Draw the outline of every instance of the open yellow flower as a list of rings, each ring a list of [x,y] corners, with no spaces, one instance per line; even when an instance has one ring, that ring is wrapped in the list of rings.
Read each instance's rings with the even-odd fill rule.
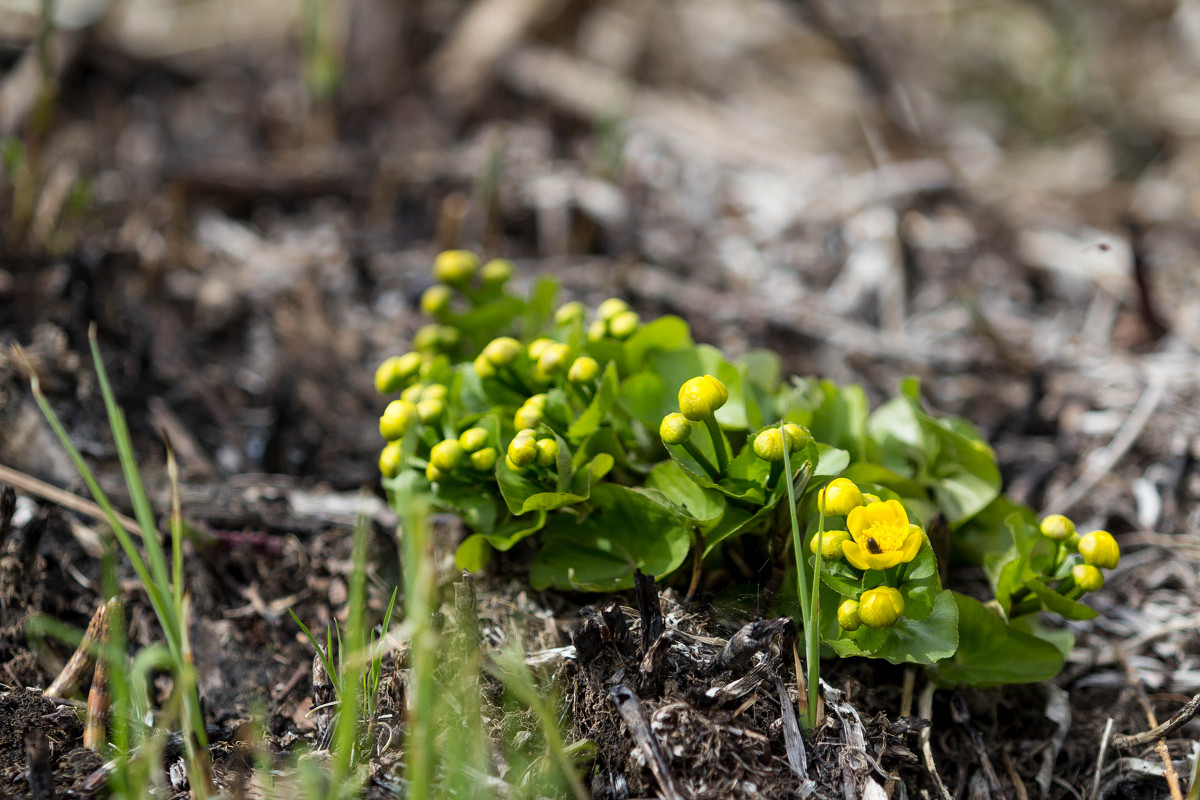
[[[851,539],[843,544],[843,555],[850,564],[859,569],[886,569],[912,560],[920,550],[925,538],[919,528],[910,527],[905,509],[898,500],[889,500],[857,507],[851,510],[846,520]]]

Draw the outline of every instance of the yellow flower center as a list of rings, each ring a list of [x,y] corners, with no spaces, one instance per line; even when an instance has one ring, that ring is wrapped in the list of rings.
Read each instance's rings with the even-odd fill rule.
[[[909,527],[906,520],[901,524],[897,524],[886,521],[875,521],[866,526],[861,535],[863,544],[872,554],[879,554],[899,550],[903,545],[909,534]]]

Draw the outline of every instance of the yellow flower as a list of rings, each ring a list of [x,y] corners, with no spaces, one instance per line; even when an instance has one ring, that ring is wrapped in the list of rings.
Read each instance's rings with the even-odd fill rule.
[[[729,397],[728,391],[723,382],[711,375],[705,375],[687,380],[680,389],[678,397],[681,413],[691,421],[700,421],[714,413],[726,403]]]
[[[379,426],[380,432],[385,440],[394,441],[402,438],[418,415],[416,407],[413,403],[399,399],[389,403],[380,419]]]
[[[838,478],[831,481],[829,485],[820,490],[818,499],[822,512],[829,516],[848,516],[853,509],[863,505],[863,496],[859,488],[851,480],[844,478]]]
[[[860,619],[862,623],[873,629],[878,629],[894,625],[903,614],[905,603],[903,596],[896,588],[882,586],[864,592],[860,597],[858,610]]]
[[[924,538],[919,529],[910,528],[906,512],[898,500],[889,500],[851,509],[847,518],[847,526],[852,539],[843,544],[843,555],[849,563],[859,569],[886,569],[912,560],[923,546]]]

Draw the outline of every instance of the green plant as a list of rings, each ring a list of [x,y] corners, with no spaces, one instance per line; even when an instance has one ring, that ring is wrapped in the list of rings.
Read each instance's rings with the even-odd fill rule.
[[[463,250],[440,254],[433,270],[440,283],[424,307],[435,320],[416,333],[413,351],[384,361],[375,382],[384,394],[399,393],[380,421],[387,444],[380,459],[386,491],[398,511],[418,501],[459,514],[472,531],[456,552],[459,567],[479,570],[492,552],[538,537],[530,577],[533,587],[602,592],[628,588],[635,568],[662,578],[678,570],[694,550],[694,564],[718,559],[737,536],[782,543],[792,517],[794,565],[767,543],[779,569],[790,569],[799,594],[800,615],[834,653],[924,664],[941,680],[979,684],[1039,680],[1057,673],[1071,644],[1067,634],[1040,626],[1035,612],[1050,611],[1074,620],[1094,613],[1076,600],[1103,582],[1100,569],[1113,567],[1120,553],[1109,535],[1092,534],[1083,546],[1041,533],[1030,510],[1003,498],[995,456],[974,427],[962,419],[926,413],[915,378],[902,383],[899,395],[870,412],[862,388],[813,379],[782,380],[778,356],[759,350],[732,361],[716,348],[694,342],[686,322],[672,315],[645,322],[619,298],[602,302],[589,325],[585,307],[571,302],[554,311],[556,284],[543,278],[526,298],[509,293],[503,280],[481,280],[478,258]],[[984,565],[996,597],[986,604],[944,589],[925,527],[937,517],[948,523],[954,556]],[[817,660],[816,636],[806,643],[810,662]],[[486,448],[504,458],[466,458]]]
[[[127,767],[134,747],[147,741],[150,733],[140,721],[149,703],[145,698],[145,680],[150,668],[166,669],[174,681],[173,702],[185,735],[187,769],[193,793],[199,798],[216,794],[211,779],[207,742],[187,628],[190,601],[185,592],[182,553],[183,528],[173,454],[168,451],[173,496],[171,523],[172,562],[170,568],[158,537],[157,524],[137,466],[124,414],[117,404],[104,367],[94,325],[88,330],[91,350],[114,441],[141,535],[140,549],[122,523],[89,467],[75,448],[41,390],[37,374],[20,348],[14,345],[15,356],[28,372],[34,398],[103,512],[117,542],[134,569],[162,628],[166,648],[146,648],[139,653],[131,669],[126,667],[126,647],[123,620],[110,618],[108,642],[94,654],[106,663],[115,712],[113,716],[113,740]],[[105,570],[108,597],[116,597],[115,565],[110,561]],[[148,783],[131,779],[128,767],[114,773],[117,781],[145,787]]]

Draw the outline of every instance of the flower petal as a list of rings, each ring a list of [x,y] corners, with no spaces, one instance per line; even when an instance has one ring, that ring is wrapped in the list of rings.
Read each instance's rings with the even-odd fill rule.
[[[864,558],[865,555],[869,555],[859,544],[852,540],[848,540],[843,545],[843,557],[854,567],[861,570],[866,570],[871,568],[869,563]]]
[[[860,538],[863,530],[867,523],[867,509],[870,506],[860,506],[851,510],[847,518],[847,528],[857,542]]]
[[[900,559],[899,563],[907,563],[913,560],[923,546],[925,537],[923,532],[919,529],[915,530],[911,530],[903,545],[899,551],[900,555]]]

